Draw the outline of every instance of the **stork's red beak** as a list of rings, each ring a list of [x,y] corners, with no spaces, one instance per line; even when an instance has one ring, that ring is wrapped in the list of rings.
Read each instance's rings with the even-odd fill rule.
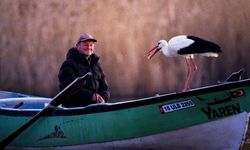
[[[148,59],[151,59],[160,49],[159,50],[158,45],[154,46],[148,53]]]

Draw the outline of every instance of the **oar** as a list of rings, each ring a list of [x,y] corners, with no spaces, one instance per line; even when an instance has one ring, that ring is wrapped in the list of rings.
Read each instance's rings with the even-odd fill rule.
[[[81,77],[76,78],[76,79],[63,90],[54,97],[47,106],[38,113],[23,125],[15,131],[0,142],[0,149],[3,149],[10,143],[19,135],[24,131],[42,116],[50,111],[54,109],[59,105],[63,103],[66,99],[80,89],[80,88],[85,82],[88,77],[92,75],[89,71],[88,73]]]

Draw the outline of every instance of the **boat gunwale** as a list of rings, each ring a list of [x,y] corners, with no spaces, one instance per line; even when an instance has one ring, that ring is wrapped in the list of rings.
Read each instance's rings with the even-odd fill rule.
[[[192,97],[192,96],[204,94],[212,92],[216,92],[229,89],[236,88],[243,86],[247,86],[250,85],[250,78],[242,80],[233,82],[227,82],[225,83],[208,86],[192,89],[188,91],[165,94],[139,99],[113,103],[95,104],[90,105],[85,107],[67,108],[60,107],[58,108],[54,111],[53,111],[43,116],[69,116],[78,115],[89,114],[106,112],[126,109],[144,106],[159,103],[168,102],[174,99]],[[6,108],[0,107],[0,115],[15,116],[33,116],[41,110],[42,109],[22,109]]]

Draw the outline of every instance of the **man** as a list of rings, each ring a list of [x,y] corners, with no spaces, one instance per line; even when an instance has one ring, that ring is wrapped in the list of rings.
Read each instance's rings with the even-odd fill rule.
[[[89,34],[82,34],[77,41],[76,46],[72,48],[70,48],[67,54],[66,59],[63,63],[60,69],[58,77],[60,84],[60,90],[62,90],[68,85],[76,78],[84,75],[88,72],[92,72],[92,76],[86,80],[86,82],[81,89],[65,101],[62,105],[64,107],[79,107],[84,106],[95,103],[104,103],[108,101],[110,97],[110,94],[104,72],[99,62],[99,58],[94,52],[94,45],[97,41],[94,37]]]

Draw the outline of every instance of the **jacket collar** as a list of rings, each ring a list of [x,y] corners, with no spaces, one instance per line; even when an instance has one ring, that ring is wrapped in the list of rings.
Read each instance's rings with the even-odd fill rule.
[[[96,54],[93,53],[90,57],[90,59],[89,61],[88,61],[85,56],[81,53],[74,47],[74,48],[69,49],[69,50],[66,57],[67,59],[71,59],[76,61],[79,62],[86,64],[87,63],[88,65],[90,60],[90,65],[91,64],[93,64],[98,62],[99,58]]]

